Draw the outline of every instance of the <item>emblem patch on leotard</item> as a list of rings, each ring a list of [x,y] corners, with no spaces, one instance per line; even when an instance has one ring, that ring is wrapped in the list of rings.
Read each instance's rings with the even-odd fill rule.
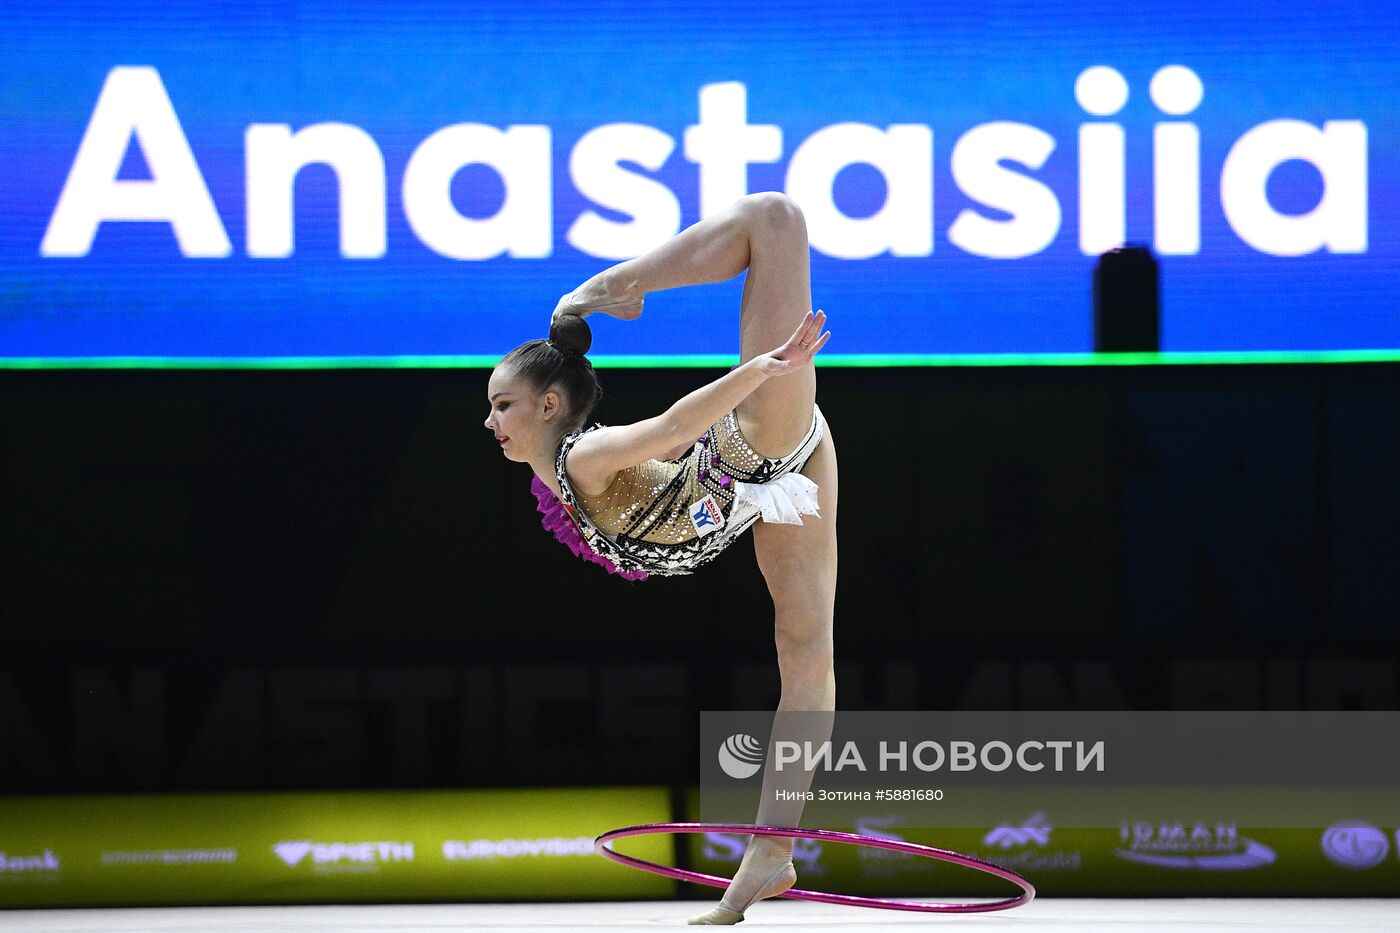
[[[718,503],[712,495],[708,495],[690,506],[689,515],[698,535],[702,536],[719,528],[725,523],[725,517]]]

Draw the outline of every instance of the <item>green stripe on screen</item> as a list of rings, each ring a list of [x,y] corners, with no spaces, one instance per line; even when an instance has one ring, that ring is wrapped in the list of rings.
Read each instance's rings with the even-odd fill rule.
[[[822,367],[985,367],[1291,364],[1400,362],[1400,349],[1371,349],[1363,350],[1296,351],[1076,353],[1058,354],[829,354],[817,360]],[[483,369],[493,367],[500,358],[494,355],[416,355],[404,356],[213,357],[0,357],[0,370],[302,370],[343,369]],[[738,355],[601,355],[590,357],[597,368],[723,368],[738,363]]]

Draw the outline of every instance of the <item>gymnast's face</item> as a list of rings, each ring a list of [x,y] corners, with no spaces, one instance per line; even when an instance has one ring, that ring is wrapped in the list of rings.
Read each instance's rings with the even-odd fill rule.
[[[510,366],[498,365],[489,378],[487,392],[490,411],[484,423],[486,428],[492,431],[506,458],[518,462],[528,462],[539,455],[541,448],[550,443],[549,430],[554,415],[558,413],[559,394],[555,391],[538,392],[528,381],[518,376]]]

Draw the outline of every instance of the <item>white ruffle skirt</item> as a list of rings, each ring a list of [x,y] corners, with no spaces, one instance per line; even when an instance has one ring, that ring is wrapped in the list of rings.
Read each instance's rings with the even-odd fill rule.
[[[794,472],[781,475],[766,483],[760,484],[736,482],[734,502],[731,511],[730,520],[742,520],[757,512],[763,521],[773,523],[802,525],[801,515],[819,516],[818,485],[803,474]]]
[[[772,523],[802,525],[802,515],[819,516],[818,484],[800,472],[822,439],[820,411],[814,404],[812,419],[807,433],[795,449],[786,457],[768,460],[767,468],[773,477],[762,483],[734,482],[734,497],[729,516],[729,524],[740,530],[759,519]]]

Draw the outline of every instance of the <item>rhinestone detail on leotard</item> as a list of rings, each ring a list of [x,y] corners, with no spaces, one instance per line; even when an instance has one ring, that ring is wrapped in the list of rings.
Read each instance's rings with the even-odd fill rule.
[[[593,497],[574,490],[565,470],[566,457],[576,441],[602,424],[565,436],[556,455],[556,474],[565,502],[588,546],[623,570],[641,570],[660,576],[686,574],[714,558],[758,518],[748,514],[741,522],[728,522],[718,531],[699,537],[689,515],[689,506],[710,494],[728,519],[734,499],[734,482],[763,483],[782,473],[801,469],[821,436],[815,409],[812,428],[797,452],[782,461],[762,458],[743,438],[733,411],[710,428],[683,456],[673,461],[649,460],[618,472],[608,489]]]

